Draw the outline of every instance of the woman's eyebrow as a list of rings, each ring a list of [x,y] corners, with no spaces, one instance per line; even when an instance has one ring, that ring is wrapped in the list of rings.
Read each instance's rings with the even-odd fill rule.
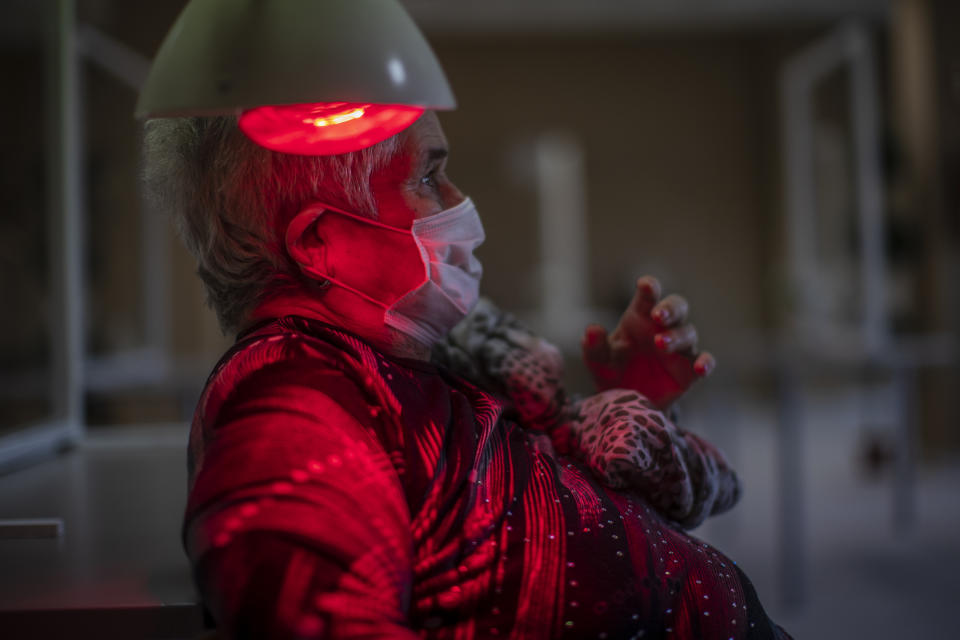
[[[429,166],[448,157],[449,155],[449,150],[445,147],[434,147],[424,150],[422,157],[422,166]]]

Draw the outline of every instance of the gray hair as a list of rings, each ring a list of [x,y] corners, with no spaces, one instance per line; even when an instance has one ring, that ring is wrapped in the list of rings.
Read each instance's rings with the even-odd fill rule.
[[[299,270],[285,251],[284,236],[287,224],[308,202],[316,200],[374,218],[378,212],[370,184],[371,174],[391,161],[399,147],[397,136],[363,150],[335,156],[300,156],[275,152],[254,144],[239,130],[235,116],[154,119],[146,122],[144,144],[144,178],[147,196],[154,206],[171,213],[181,238],[198,262],[198,274],[206,287],[208,304],[215,310],[223,333],[235,333],[256,305],[270,295],[301,284]]]

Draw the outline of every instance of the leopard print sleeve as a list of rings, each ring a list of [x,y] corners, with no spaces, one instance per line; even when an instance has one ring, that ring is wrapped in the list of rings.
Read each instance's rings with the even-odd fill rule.
[[[555,438],[558,450],[566,451],[584,460],[594,475],[611,488],[637,490],[660,512],[684,528],[695,528],[709,516],[729,510],[739,499],[741,492],[739,479],[719,450],[698,436],[680,429],[642,395],[630,390],[612,389],[589,397],[578,403],[566,422],[556,429]]]
[[[511,314],[503,312],[483,297],[472,312],[433,348],[432,359],[470,382],[507,398],[519,421],[525,428],[547,433],[557,451],[583,460],[599,480],[611,488],[639,491],[659,512],[689,529],[700,524],[707,516],[728,510],[739,498],[741,484],[719,450],[693,434],[681,430],[637,392],[614,389],[581,399],[568,396],[562,387],[563,359],[556,347],[531,332]]]

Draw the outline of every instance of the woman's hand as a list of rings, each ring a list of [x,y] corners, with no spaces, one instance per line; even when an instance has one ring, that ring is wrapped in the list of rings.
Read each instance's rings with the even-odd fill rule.
[[[598,325],[589,325],[586,329],[581,344],[585,363],[592,373],[597,389],[601,391],[613,388],[626,388],[642,393],[659,409],[666,409],[697,380],[710,374],[716,364],[711,353],[697,353],[697,333],[693,325],[687,323],[688,305],[683,296],[671,295],[660,301],[661,287],[656,278],[644,276],[638,280],[635,295],[613,332],[608,335],[605,329]]]

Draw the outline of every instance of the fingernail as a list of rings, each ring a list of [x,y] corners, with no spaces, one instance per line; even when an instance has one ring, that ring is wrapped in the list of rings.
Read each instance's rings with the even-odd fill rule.
[[[666,323],[669,319],[670,314],[668,310],[662,308],[655,311],[655,319],[662,323]]]
[[[666,351],[669,347],[672,342],[671,338],[663,334],[657,334],[654,339],[656,347],[661,350]]]

